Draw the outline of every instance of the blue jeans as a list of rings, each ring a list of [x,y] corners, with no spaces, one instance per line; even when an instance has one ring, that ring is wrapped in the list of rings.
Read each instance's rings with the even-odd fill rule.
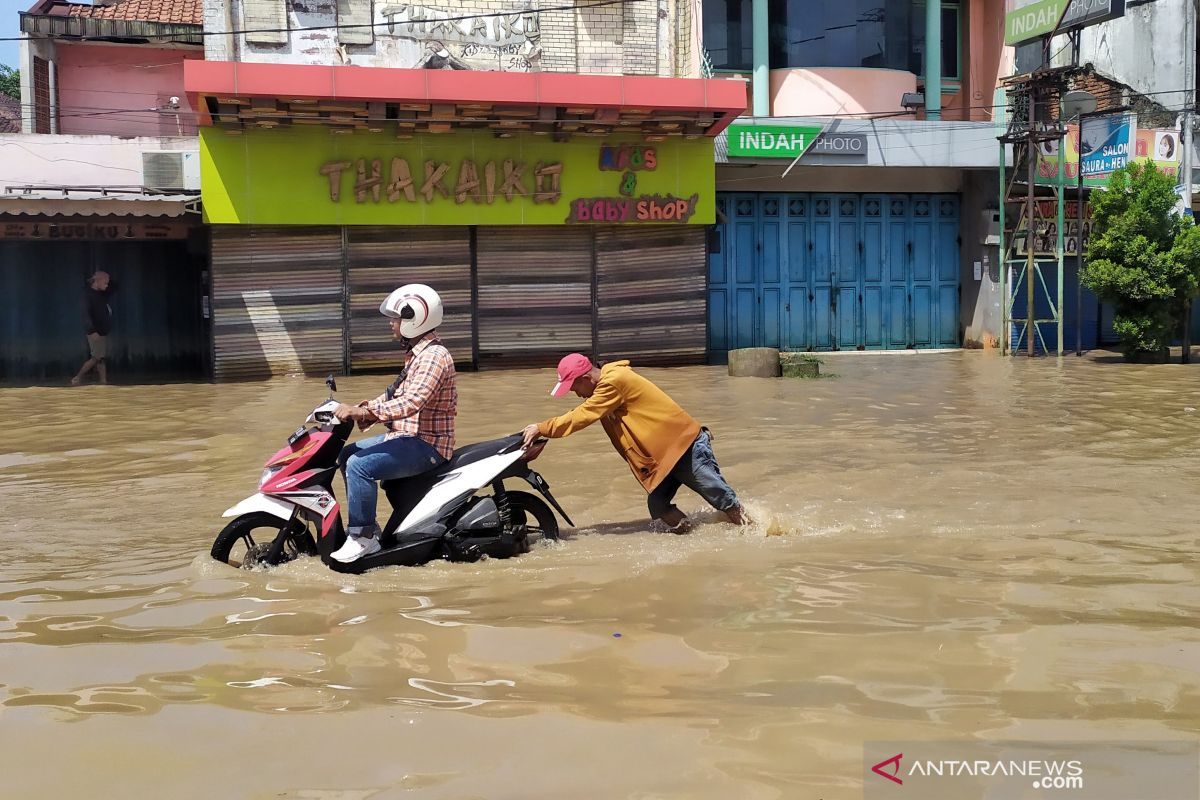
[[[686,486],[701,496],[712,506],[722,512],[738,507],[740,503],[735,493],[722,476],[711,446],[711,436],[707,429],[702,429],[689,450],[683,455],[663,481],[648,497],[648,507],[652,518],[659,519],[671,510],[678,510],[672,501],[680,486]]]
[[[403,436],[386,439],[386,435],[379,435],[347,445],[339,455],[339,466],[343,472],[347,486],[348,534],[356,536],[376,536],[380,531],[375,517],[378,493],[378,481],[411,477],[433,469],[447,460],[431,446],[417,437]]]

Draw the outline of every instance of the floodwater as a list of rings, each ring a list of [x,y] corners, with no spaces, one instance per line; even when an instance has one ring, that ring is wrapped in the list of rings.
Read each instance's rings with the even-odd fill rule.
[[[760,523],[744,530],[719,522],[693,494],[680,504],[705,522],[687,537],[657,532],[644,520],[644,495],[597,426],[550,445],[536,464],[580,527],[518,559],[335,575],[310,558],[270,572],[238,571],[206,556],[225,509],[255,489],[261,465],[326,392],[318,379],[284,379],[257,384],[6,389],[0,395],[7,436],[0,448],[0,792],[4,797],[337,798],[858,798],[863,786],[862,744],[872,740],[1069,739],[1193,739],[1200,735],[1200,544],[1196,526],[1200,477],[1200,366],[1128,365],[1096,359],[1005,360],[986,352],[912,356],[849,354],[825,360],[838,377],[817,381],[729,379],[720,367],[645,371],[714,431],[721,467]],[[460,381],[459,443],[497,437],[570,406],[547,396],[551,371],[464,374]],[[374,396],[388,376],[355,376],[338,381],[345,401]]]

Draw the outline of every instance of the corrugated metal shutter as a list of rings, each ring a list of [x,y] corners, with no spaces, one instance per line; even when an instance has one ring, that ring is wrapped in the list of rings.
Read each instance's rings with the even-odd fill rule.
[[[562,355],[572,351],[592,352],[592,230],[567,226],[527,226],[523,227],[482,227],[477,230],[478,340],[480,366],[553,366]]]
[[[278,227],[218,226],[213,228],[212,253],[214,372],[217,380],[259,378],[296,372],[317,375],[343,371],[343,274],[340,229],[332,227]]]
[[[121,382],[174,378],[195,379],[205,375],[209,338],[201,313],[201,264],[188,253],[187,242],[166,241],[0,241],[0,381],[50,380],[63,385],[89,356],[84,334],[85,280],[94,270],[107,270],[116,282],[116,292],[109,298],[113,327],[106,360],[111,378]]]
[[[602,360],[629,358],[640,364],[674,365],[704,363],[706,356],[706,253],[705,230],[702,226],[655,226],[635,229],[611,227],[596,230],[598,358]]]
[[[467,227],[393,227],[354,226],[347,228],[350,304],[350,365],[352,370],[383,369],[398,370],[403,363],[403,356],[393,339],[385,317],[379,314],[379,306],[391,291],[406,283],[424,283],[435,289],[443,299],[445,315],[439,330],[443,341],[459,364],[470,364],[472,360],[471,268],[470,233]]]

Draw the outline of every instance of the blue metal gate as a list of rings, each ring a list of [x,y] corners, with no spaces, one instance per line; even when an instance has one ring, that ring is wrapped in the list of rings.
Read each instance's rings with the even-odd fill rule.
[[[712,360],[723,361],[727,350],[760,345],[795,350],[889,349],[959,347],[959,201],[955,195],[722,193],[716,201],[725,221],[719,225],[709,255],[709,343]]]

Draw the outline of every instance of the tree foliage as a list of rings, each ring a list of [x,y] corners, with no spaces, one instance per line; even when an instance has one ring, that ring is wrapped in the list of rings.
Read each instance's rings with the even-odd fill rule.
[[[20,100],[20,72],[16,69],[0,63],[0,95],[5,95]]]
[[[1094,226],[1082,278],[1084,285],[1114,307],[1114,328],[1127,354],[1162,352],[1180,329],[1189,301],[1200,290],[1200,231],[1190,218],[1173,213],[1178,200],[1172,179],[1159,172],[1152,163],[1138,162],[1114,172],[1105,191],[1093,193]]]

